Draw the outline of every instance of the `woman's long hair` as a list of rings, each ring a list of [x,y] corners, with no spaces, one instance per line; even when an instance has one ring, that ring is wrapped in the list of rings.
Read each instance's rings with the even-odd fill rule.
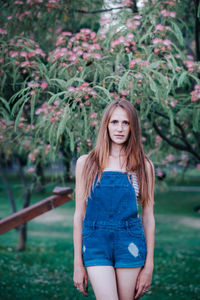
[[[98,176],[98,180],[100,180],[103,170],[107,167],[107,163],[109,158],[111,147],[112,142],[109,135],[108,129],[108,125],[112,114],[117,107],[119,107],[125,110],[129,118],[130,130],[129,136],[127,140],[124,144],[122,150],[125,155],[126,169],[126,173],[135,171],[137,175],[139,186],[139,199],[142,205],[146,205],[149,199],[149,181],[147,177],[146,164],[146,160],[149,161],[149,160],[144,153],[143,147],[141,141],[141,134],[140,127],[136,110],[130,102],[126,100],[117,100],[110,103],[105,112],[102,119],[99,132],[97,139],[95,148],[89,153],[86,159],[83,169],[82,173],[82,177],[84,181],[84,193],[83,197],[86,199],[90,194],[91,188],[94,184],[96,176]],[[152,177],[153,175],[153,168],[150,162]]]

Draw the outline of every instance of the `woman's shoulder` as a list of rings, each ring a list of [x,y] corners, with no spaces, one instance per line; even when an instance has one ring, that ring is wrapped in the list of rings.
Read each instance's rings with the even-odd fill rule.
[[[149,176],[150,175],[154,177],[154,173],[155,173],[154,169],[154,165],[152,161],[146,156],[145,163],[146,170]]]
[[[154,165],[152,161],[146,156],[145,157],[145,164],[147,168],[152,168],[150,167],[154,168]]]
[[[83,166],[89,154],[85,154],[83,155],[82,155],[77,159],[76,164],[78,166]]]

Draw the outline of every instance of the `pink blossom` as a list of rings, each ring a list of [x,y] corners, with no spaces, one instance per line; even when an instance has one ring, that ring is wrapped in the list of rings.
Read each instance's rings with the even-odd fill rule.
[[[24,51],[22,51],[18,54],[23,57],[27,57],[28,53]]]
[[[135,22],[137,21],[135,21],[130,18],[128,18],[126,22],[126,26],[130,29],[135,30],[136,29],[136,25]]]
[[[191,55],[187,55],[186,57],[190,60],[194,61],[194,57]]]
[[[130,41],[134,38],[134,34],[130,33],[128,33],[127,36],[127,40]]]
[[[158,135],[156,135],[156,141],[155,139],[156,143],[156,144],[160,144],[162,140],[162,138]]]
[[[69,61],[75,61],[77,59],[76,55],[73,55],[69,56]]]
[[[129,0],[123,0],[121,3],[122,6],[133,6],[133,1]]]
[[[155,29],[161,31],[163,31],[165,28],[165,26],[161,24],[159,24],[155,26]]]
[[[72,36],[72,33],[70,32],[62,32],[62,35],[65,36]]]
[[[129,94],[129,90],[125,89],[121,89],[123,90],[120,90],[120,94],[124,96],[130,95]]]
[[[166,158],[166,160],[170,162],[174,161],[175,157],[173,154],[169,154]]]
[[[91,112],[90,117],[91,119],[96,118],[97,114],[95,112]]]
[[[161,14],[166,17],[170,17],[175,18],[176,16],[176,12],[171,12],[164,9],[164,10],[161,11]]]
[[[143,17],[140,15],[134,15],[133,18],[139,20]]]
[[[33,90],[31,90],[30,93],[31,96],[35,95],[35,91]]]
[[[136,65],[134,64],[137,64],[141,62],[141,59],[140,58],[136,58],[136,59],[130,61],[130,68],[132,68]]]
[[[155,54],[157,54],[161,51],[160,50],[159,48],[155,48],[154,51]]]
[[[95,127],[96,127],[97,123],[97,121],[92,121],[92,126]]]
[[[97,53],[93,53],[93,57],[97,59],[101,59],[101,54]]]
[[[40,86],[43,90],[47,88],[48,87],[48,83],[46,82],[42,82],[40,85]]]
[[[86,42],[83,42],[82,45],[84,48],[89,48],[90,45]]]
[[[28,173],[32,173],[36,170],[32,167],[28,169],[27,171]]]
[[[18,4],[23,5],[25,3],[22,1],[14,1],[14,4]]]
[[[0,34],[7,34],[7,30],[2,28],[0,28]]]
[[[81,33],[90,34],[91,32],[91,30],[87,28],[84,28],[80,30]]]
[[[10,57],[14,57],[18,56],[19,52],[17,51],[10,51],[9,54]]]
[[[28,59],[35,56],[37,54],[33,51],[32,51],[28,53],[27,57]]]
[[[35,51],[35,53],[41,55],[43,57],[47,56],[46,55],[40,48],[36,48]]]
[[[28,84],[28,87],[35,88],[39,87],[39,84],[35,82],[28,82],[27,86]]]
[[[102,26],[106,24],[109,24],[110,22],[110,21],[109,17],[107,17],[102,14],[100,20],[100,25]],[[104,31],[106,29],[102,27],[103,28],[99,29]]]
[[[175,18],[176,18],[176,12],[170,12],[170,17]]]
[[[171,44],[171,40],[167,39],[165,39],[164,41],[163,39],[163,44],[167,46],[170,46]]]
[[[195,102],[199,100],[200,100],[200,84],[197,84],[194,86],[194,90],[190,93],[191,97],[191,101],[194,102]]]
[[[161,14],[166,17],[168,17],[170,13],[169,11],[168,13],[168,11],[164,9],[164,10],[161,11]]]
[[[101,48],[99,44],[95,43],[91,45],[90,45],[89,49],[92,51],[96,50],[100,50]]]
[[[75,91],[77,89],[73,86],[72,86],[68,88],[68,91],[71,92]]]
[[[23,67],[30,65],[30,62],[29,61],[25,61],[21,63],[20,66]]]
[[[138,79],[142,79],[143,77],[144,76],[140,73],[138,73],[133,76]]]
[[[45,154],[48,155],[50,147],[50,144],[49,144],[45,146]]]
[[[162,43],[163,40],[159,38],[156,38],[152,40],[152,42],[153,44]]]

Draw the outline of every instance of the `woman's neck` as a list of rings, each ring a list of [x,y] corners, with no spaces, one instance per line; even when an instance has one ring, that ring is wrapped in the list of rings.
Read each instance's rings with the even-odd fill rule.
[[[111,156],[115,158],[117,158],[121,157],[125,155],[122,151],[122,147],[121,145],[113,144],[111,145],[110,156]]]

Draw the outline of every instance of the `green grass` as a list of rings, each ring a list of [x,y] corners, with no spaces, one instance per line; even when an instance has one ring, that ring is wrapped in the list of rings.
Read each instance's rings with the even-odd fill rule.
[[[14,230],[0,236],[0,299],[7,300],[28,299],[26,300],[39,299],[37,300],[53,299],[64,300],[73,299],[77,300],[86,298],[77,291],[73,285],[73,224],[74,200],[58,208],[39,217],[33,220],[28,223],[28,233],[27,250],[22,253],[16,252],[17,238],[17,232]],[[199,192],[180,192],[170,191],[170,187],[167,192],[156,192],[155,199],[156,235],[155,256],[155,265],[153,281],[151,291],[142,298],[144,299],[161,300],[170,299],[200,299],[200,288],[199,284],[200,264],[200,238],[199,234],[200,224],[200,215],[193,210],[194,205],[200,204]],[[3,187],[0,185],[0,217],[2,218],[10,214],[10,207],[6,196]],[[21,188],[17,182],[13,180],[12,185],[13,192],[17,200],[17,208],[21,209],[22,193]],[[38,194],[33,196],[32,203],[42,199],[51,194],[53,188],[50,184],[45,194]],[[89,295],[88,299],[95,299],[92,289],[89,283]]]

